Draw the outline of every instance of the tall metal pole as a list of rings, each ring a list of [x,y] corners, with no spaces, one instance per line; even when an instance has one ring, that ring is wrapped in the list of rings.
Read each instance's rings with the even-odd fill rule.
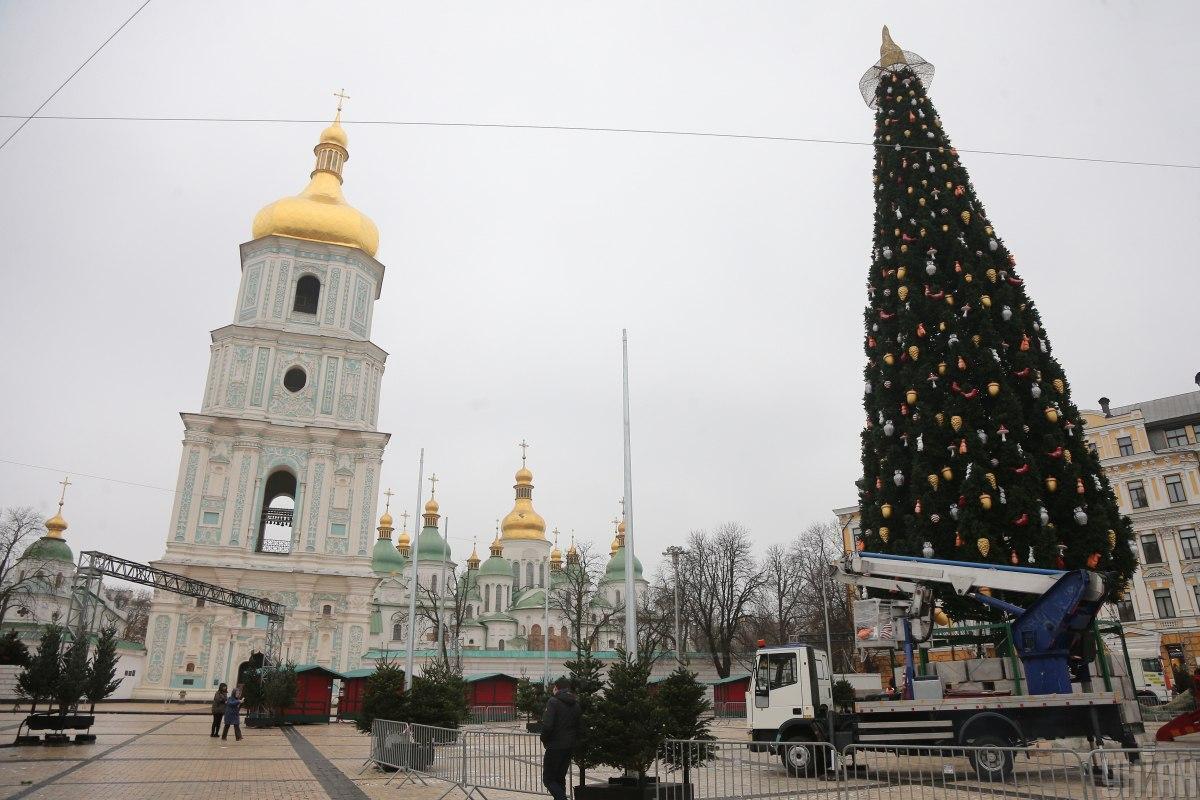
[[[829,662],[828,678],[832,687],[835,682],[834,658],[832,648],[827,591],[827,579],[822,577],[821,586],[823,611],[828,660]],[[831,697],[831,701],[827,709],[828,741],[836,747],[836,743],[834,739],[834,711]]]
[[[447,562],[449,557],[448,534],[448,516],[442,518],[443,530],[443,545],[441,579],[441,593],[437,597],[438,641],[438,650],[442,649],[444,632],[443,621],[443,611],[444,603],[442,599],[448,592],[446,577]]]
[[[627,330],[622,329],[623,382],[624,452],[624,509],[626,530],[624,543],[625,591],[625,642],[626,650],[633,659],[637,659],[637,645],[635,579],[634,570],[635,559],[634,552],[634,513],[632,497],[630,428],[630,415]]]
[[[683,548],[673,544],[662,554],[668,556],[672,559],[674,578],[674,626],[676,659],[679,666],[684,665],[681,625],[679,575],[679,557],[685,552]]]
[[[411,689],[413,678],[416,630],[416,608],[418,600],[418,586],[419,534],[420,526],[417,525],[418,534],[414,537],[410,550],[411,564],[411,574],[409,586],[409,604],[407,650],[405,677],[405,687]],[[416,510],[419,518],[422,511],[422,495],[424,448],[420,452],[417,488]]]
[[[548,578],[543,587],[544,597],[544,621],[543,626],[544,654],[544,686],[548,691],[550,682],[549,669],[549,604],[550,582],[551,575],[547,575]]]

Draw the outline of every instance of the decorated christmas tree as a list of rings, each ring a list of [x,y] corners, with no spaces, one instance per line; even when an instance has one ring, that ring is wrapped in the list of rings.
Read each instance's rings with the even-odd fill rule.
[[[1135,568],[1129,520],[1120,516],[1111,487],[1083,437],[1083,423],[1062,367],[1054,357],[1048,333],[1010,253],[995,230],[926,92],[934,69],[921,58],[894,45],[885,26],[880,60],[859,82],[865,101],[876,112],[874,188],[876,201],[874,243],[865,316],[865,427],[862,433],[863,477],[859,484],[863,531],[857,547],[870,551],[1051,568],[1085,568],[1116,573],[1116,592]],[[946,605],[952,614],[968,607],[951,596]]]

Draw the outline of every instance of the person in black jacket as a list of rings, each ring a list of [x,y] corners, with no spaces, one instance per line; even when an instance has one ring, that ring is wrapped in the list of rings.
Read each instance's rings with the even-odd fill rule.
[[[581,708],[575,695],[571,690],[569,680],[560,677],[552,686],[552,696],[548,699],[542,722],[541,741],[545,749],[543,768],[543,783],[555,800],[566,800],[566,776],[570,765],[573,749],[577,742],[580,728]]]

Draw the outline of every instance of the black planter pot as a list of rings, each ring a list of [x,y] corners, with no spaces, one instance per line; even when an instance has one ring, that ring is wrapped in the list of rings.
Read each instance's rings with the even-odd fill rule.
[[[692,800],[694,793],[693,784],[658,782],[652,778],[640,785],[635,780],[618,777],[609,779],[608,784],[593,784],[574,787],[575,800],[655,800],[659,798],[666,800]]]
[[[528,733],[539,734],[542,732],[543,724],[539,721],[531,721],[524,724]]]
[[[432,744],[423,744],[408,742],[402,742],[385,747],[383,760],[400,767],[421,772],[428,771],[434,761],[434,749]]]

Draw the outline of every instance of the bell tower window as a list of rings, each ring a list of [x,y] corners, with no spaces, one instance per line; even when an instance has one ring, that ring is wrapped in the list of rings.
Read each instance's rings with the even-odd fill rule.
[[[286,470],[279,470],[270,475],[266,482],[263,498],[263,510],[259,524],[257,552],[275,554],[290,554],[292,546],[292,530],[294,518],[297,483],[295,476]]]
[[[307,274],[297,280],[293,310],[297,312],[316,315],[318,309],[318,305],[321,287],[319,279],[315,275]]]

